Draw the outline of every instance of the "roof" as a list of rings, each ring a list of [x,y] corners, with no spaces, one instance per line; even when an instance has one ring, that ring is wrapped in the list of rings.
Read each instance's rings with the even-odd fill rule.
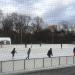
[[[11,41],[11,38],[9,37],[0,37],[0,42],[2,40],[6,40]]]

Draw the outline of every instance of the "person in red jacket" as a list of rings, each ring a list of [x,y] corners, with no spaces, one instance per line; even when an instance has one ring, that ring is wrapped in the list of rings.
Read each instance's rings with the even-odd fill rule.
[[[75,57],[75,48],[74,46],[73,53]]]

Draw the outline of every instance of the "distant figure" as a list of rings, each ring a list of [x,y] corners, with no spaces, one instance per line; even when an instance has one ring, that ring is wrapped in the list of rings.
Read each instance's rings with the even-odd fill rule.
[[[27,43],[25,43],[25,48],[27,48]]]
[[[26,59],[29,59],[29,54],[30,56],[31,49],[29,48],[27,53],[28,57],[27,55]]]
[[[40,42],[40,46],[41,48],[41,44]]]
[[[62,42],[61,44],[61,50],[62,48]]]
[[[75,48],[74,46],[73,53],[75,57]]]
[[[32,42],[31,44],[31,49],[32,47]]]
[[[42,44],[42,40],[40,43],[40,48]]]
[[[15,48],[11,51],[12,57],[13,58],[16,52]]]
[[[50,48],[47,54],[47,56],[50,58],[52,54],[53,57],[52,48]]]

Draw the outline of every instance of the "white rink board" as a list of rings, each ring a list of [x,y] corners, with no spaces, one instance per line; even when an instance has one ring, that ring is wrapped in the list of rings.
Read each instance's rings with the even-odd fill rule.
[[[60,65],[66,65],[66,57],[60,57]]]
[[[52,66],[58,66],[59,64],[59,57],[55,57],[55,59],[53,56],[52,61]]]
[[[44,67],[51,67],[51,58],[44,58]]]
[[[14,61],[14,70],[24,70],[24,60],[20,60],[18,61]]]
[[[33,69],[34,67],[34,59],[29,59],[31,60],[25,60],[25,69]]]
[[[2,62],[2,72],[6,72],[13,71],[13,61],[5,61],[7,62]]]
[[[72,56],[68,56],[67,59],[67,64],[73,64],[73,57]]]
[[[35,59],[35,68],[43,68],[43,59]]]

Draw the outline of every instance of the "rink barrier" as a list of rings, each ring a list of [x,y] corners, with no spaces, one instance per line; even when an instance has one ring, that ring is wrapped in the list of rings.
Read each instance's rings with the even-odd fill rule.
[[[58,67],[62,65],[62,66],[71,65],[75,64],[75,57],[73,56],[61,56],[63,57],[58,57],[44,58],[36,58],[27,60],[23,59],[19,60],[12,60],[4,61],[0,61],[0,73],[5,72],[10,72],[17,71],[30,70],[34,69],[47,68],[54,67]]]
[[[40,46],[40,44],[31,44],[27,44],[27,48],[31,47],[31,46],[33,47],[37,46],[35,47],[46,47],[57,48],[61,48],[61,44],[41,44],[42,45]],[[14,47],[17,48],[26,48],[25,45],[26,44],[12,44],[10,45],[0,45],[0,48],[14,48]],[[65,48],[66,48],[72,45],[75,46],[72,44],[62,44],[62,47]],[[44,46],[44,45],[45,45],[46,46]],[[1,47],[1,46],[2,46],[3,47]]]

